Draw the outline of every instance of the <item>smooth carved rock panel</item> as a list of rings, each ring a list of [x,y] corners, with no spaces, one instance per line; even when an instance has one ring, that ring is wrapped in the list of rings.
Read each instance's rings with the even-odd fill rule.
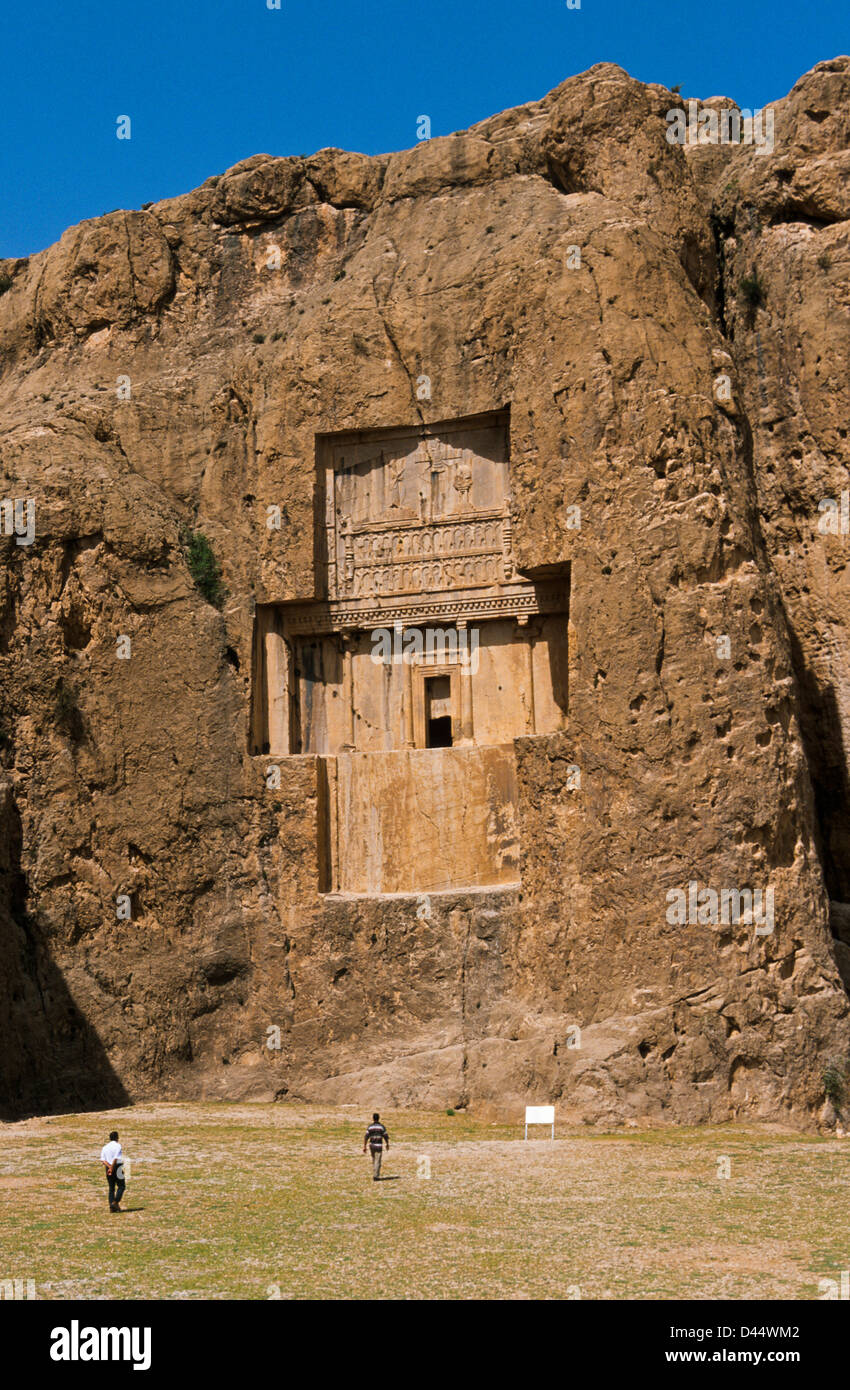
[[[413,750],[389,753],[345,754],[327,760],[330,856],[333,891],[363,894],[440,891],[461,885],[467,887],[513,884],[519,880],[519,857],[516,818],[516,768],[513,746],[505,745],[485,748]]]

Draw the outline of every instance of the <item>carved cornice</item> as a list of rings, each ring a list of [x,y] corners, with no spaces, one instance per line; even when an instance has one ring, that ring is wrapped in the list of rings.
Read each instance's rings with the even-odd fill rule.
[[[342,600],[282,607],[283,630],[290,635],[321,635],[352,630],[371,630],[378,627],[390,627],[397,623],[410,627],[431,624],[453,625],[460,619],[492,620],[567,611],[569,598],[567,586],[519,584],[507,586],[499,593],[447,592],[426,597],[416,596],[381,601],[369,600],[353,603]]]

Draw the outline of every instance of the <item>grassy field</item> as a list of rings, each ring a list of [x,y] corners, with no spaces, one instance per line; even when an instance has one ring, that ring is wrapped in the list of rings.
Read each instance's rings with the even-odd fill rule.
[[[290,1106],[156,1104],[105,1113],[34,1119],[0,1129],[0,1279],[34,1279],[37,1298],[394,1298],[817,1299],[820,1280],[850,1269],[850,1142],[732,1128],[592,1134],[577,1131],[523,1143],[521,1130],[456,1116],[386,1112],[393,1145],[380,1183],[372,1183],[370,1162],[360,1151],[366,1117],[359,1110]],[[99,1152],[111,1128],[118,1128],[131,1169],[122,1215],[109,1214]],[[730,1177],[717,1176],[723,1156],[730,1160]]]

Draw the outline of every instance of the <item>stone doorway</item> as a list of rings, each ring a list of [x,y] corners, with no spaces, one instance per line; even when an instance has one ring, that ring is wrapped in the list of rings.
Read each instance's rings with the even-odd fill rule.
[[[431,748],[451,748],[453,743],[453,730],[451,676],[446,674],[425,677],[424,703],[425,709],[426,747]]]

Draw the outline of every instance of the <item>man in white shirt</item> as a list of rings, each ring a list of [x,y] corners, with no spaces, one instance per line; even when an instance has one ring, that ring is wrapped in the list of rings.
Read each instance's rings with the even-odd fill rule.
[[[121,1212],[120,1203],[125,1190],[124,1161],[122,1149],[117,1131],[111,1131],[108,1142],[101,1150],[101,1161],[105,1167],[109,1192],[109,1208],[111,1212]]]

